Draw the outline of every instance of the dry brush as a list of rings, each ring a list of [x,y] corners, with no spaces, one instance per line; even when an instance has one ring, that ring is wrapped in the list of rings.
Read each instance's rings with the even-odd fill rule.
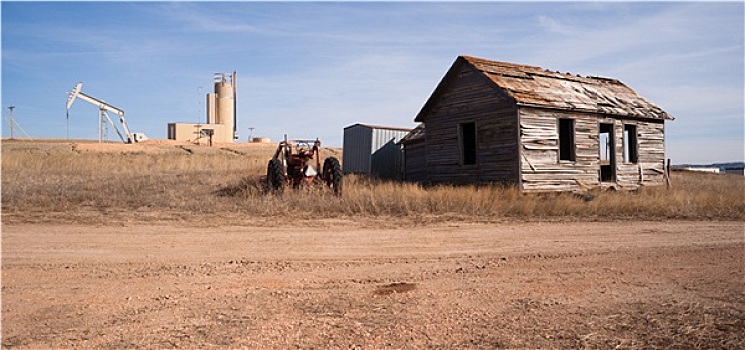
[[[697,220],[743,220],[745,216],[745,178],[739,176],[673,172],[671,186],[644,187],[637,191],[595,191],[591,199],[569,193],[522,193],[513,186],[487,185],[456,186],[442,185],[426,187],[416,184],[372,179],[361,176],[347,176],[344,180],[344,195],[340,198],[320,189],[287,192],[281,195],[267,194],[261,180],[273,148],[267,147],[254,149],[160,146],[157,152],[81,152],[71,143],[17,144],[4,142],[2,158],[2,206],[4,222],[59,222],[105,224],[124,224],[142,222],[160,222],[213,225],[282,224],[285,218],[306,220],[323,219],[339,219],[378,224],[404,221],[412,224],[455,220],[467,222],[497,222],[507,220],[656,220],[678,219]],[[339,151],[327,150],[340,158]]]

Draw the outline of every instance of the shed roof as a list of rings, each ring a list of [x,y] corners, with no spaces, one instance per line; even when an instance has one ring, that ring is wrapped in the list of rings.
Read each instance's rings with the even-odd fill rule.
[[[387,130],[400,131],[409,132],[413,129],[409,128],[397,127],[385,126],[369,124],[361,123],[355,123],[357,124],[350,125],[345,127],[344,129],[348,129],[354,127],[365,127],[371,129]]]
[[[407,144],[419,142],[424,142],[426,133],[425,124],[421,123],[411,131],[398,142],[401,144]]]
[[[645,99],[623,83],[615,79],[598,77],[585,77],[565,73],[553,72],[540,67],[488,60],[467,56],[459,56],[442,82],[415,120],[424,122],[423,115],[434,98],[452,76],[453,70],[458,70],[462,64],[468,64],[512,97],[519,106],[540,107],[638,118],[666,120],[674,118],[657,106]]]

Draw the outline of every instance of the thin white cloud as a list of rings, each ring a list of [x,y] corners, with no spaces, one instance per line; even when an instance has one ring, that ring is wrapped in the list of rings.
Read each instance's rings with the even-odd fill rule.
[[[173,3],[158,4],[154,7],[143,7],[142,10],[157,14],[165,20],[180,22],[183,29],[190,31],[208,33],[253,33],[259,31],[257,27],[233,16],[220,15],[221,11],[216,14],[210,10],[211,6],[204,6],[204,4],[185,2],[171,2]]]
[[[53,5],[34,4],[33,17],[3,25],[3,103],[11,99],[20,106],[36,105],[56,122],[66,93],[80,79],[103,96],[113,98],[131,113],[133,127],[145,127],[153,137],[164,137],[166,122],[199,119],[197,86],[210,90],[212,72],[237,69],[239,74],[239,130],[244,137],[248,126],[256,127],[254,134],[279,138],[285,132],[302,137],[319,137],[327,144],[340,145],[342,128],[357,121],[411,127],[414,117],[458,54],[543,66],[548,69],[618,78],[678,118],[668,125],[669,152],[677,158],[678,145],[690,136],[710,141],[729,130],[742,130],[743,86],[743,33],[742,4],[666,3],[331,3],[147,3],[76,4],[76,9],[117,9],[116,21],[102,21],[94,16],[77,20],[53,15],[49,21],[36,20],[36,14]],[[21,101],[33,90],[37,99]],[[12,4],[10,10],[22,8],[24,4]],[[4,19],[11,18],[4,3]],[[725,137],[743,138],[730,132]]]
[[[538,15],[537,18],[538,25],[542,28],[549,33],[563,36],[568,37],[577,37],[582,31],[582,29],[576,27],[562,22],[558,20],[545,15]]]
[[[616,56],[620,58],[631,57],[651,58],[647,54],[665,53],[686,54],[699,51],[701,46],[716,45],[714,39],[723,35],[720,26],[710,17],[703,16],[709,12],[712,5],[685,4],[674,7],[665,7],[649,13],[634,12],[633,16],[625,15],[614,15],[613,12],[601,14],[606,21],[594,22],[573,21],[541,15],[536,18],[537,25],[545,30],[543,38],[537,45],[543,49],[535,50],[541,54],[537,59],[541,61],[552,62],[562,67],[569,66],[580,66],[589,62],[600,60],[607,61],[608,57]],[[716,47],[714,49],[726,49],[736,45],[742,46],[741,35],[739,41],[735,38],[720,44],[724,48]],[[719,18],[720,21],[738,21],[737,17],[732,18]]]
[[[562,16],[541,15],[534,19],[545,35],[537,44],[540,48],[531,59],[549,68],[589,75],[597,75],[618,78],[650,100],[669,111],[677,119],[667,124],[668,156],[680,163],[715,158],[719,161],[743,160],[743,109],[745,92],[743,88],[743,29],[742,4],[715,4],[685,3],[656,6],[648,12],[635,11],[623,16],[624,11],[603,11],[602,22],[574,21]]]

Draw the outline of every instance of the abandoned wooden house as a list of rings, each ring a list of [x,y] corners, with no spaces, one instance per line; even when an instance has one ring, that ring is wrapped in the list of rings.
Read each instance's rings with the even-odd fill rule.
[[[516,184],[526,191],[567,190],[581,190],[595,187],[636,188],[641,185],[662,184],[665,180],[665,142],[664,121],[674,119],[659,107],[648,101],[618,80],[598,77],[586,77],[549,71],[539,67],[493,61],[460,55],[456,60],[414,120],[423,124],[402,140],[404,152],[404,176],[407,180],[430,183],[505,183]]]

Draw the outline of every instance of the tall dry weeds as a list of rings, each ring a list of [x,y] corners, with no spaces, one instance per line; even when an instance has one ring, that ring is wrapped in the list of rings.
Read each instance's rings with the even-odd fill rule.
[[[412,223],[454,220],[463,221],[494,222],[505,220],[654,220],[675,219],[704,220],[742,220],[745,216],[745,178],[736,176],[692,173],[672,173],[672,187],[644,187],[637,191],[595,192],[592,201],[569,193],[522,193],[513,186],[454,186],[442,185],[426,187],[416,184],[377,180],[359,176],[347,176],[344,180],[344,195],[340,198],[322,189],[287,191],[283,195],[266,194],[261,178],[270,154],[242,154],[230,151],[152,154],[130,154],[55,152],[30,152],[4,148],[2,160],[2,206],[4,222],[61,222],[102,224],[148,222],[179,222],[203,225],[246,224],[292,224],[294,220],[337,219],[369,220],[377,224],[404,221]]]

